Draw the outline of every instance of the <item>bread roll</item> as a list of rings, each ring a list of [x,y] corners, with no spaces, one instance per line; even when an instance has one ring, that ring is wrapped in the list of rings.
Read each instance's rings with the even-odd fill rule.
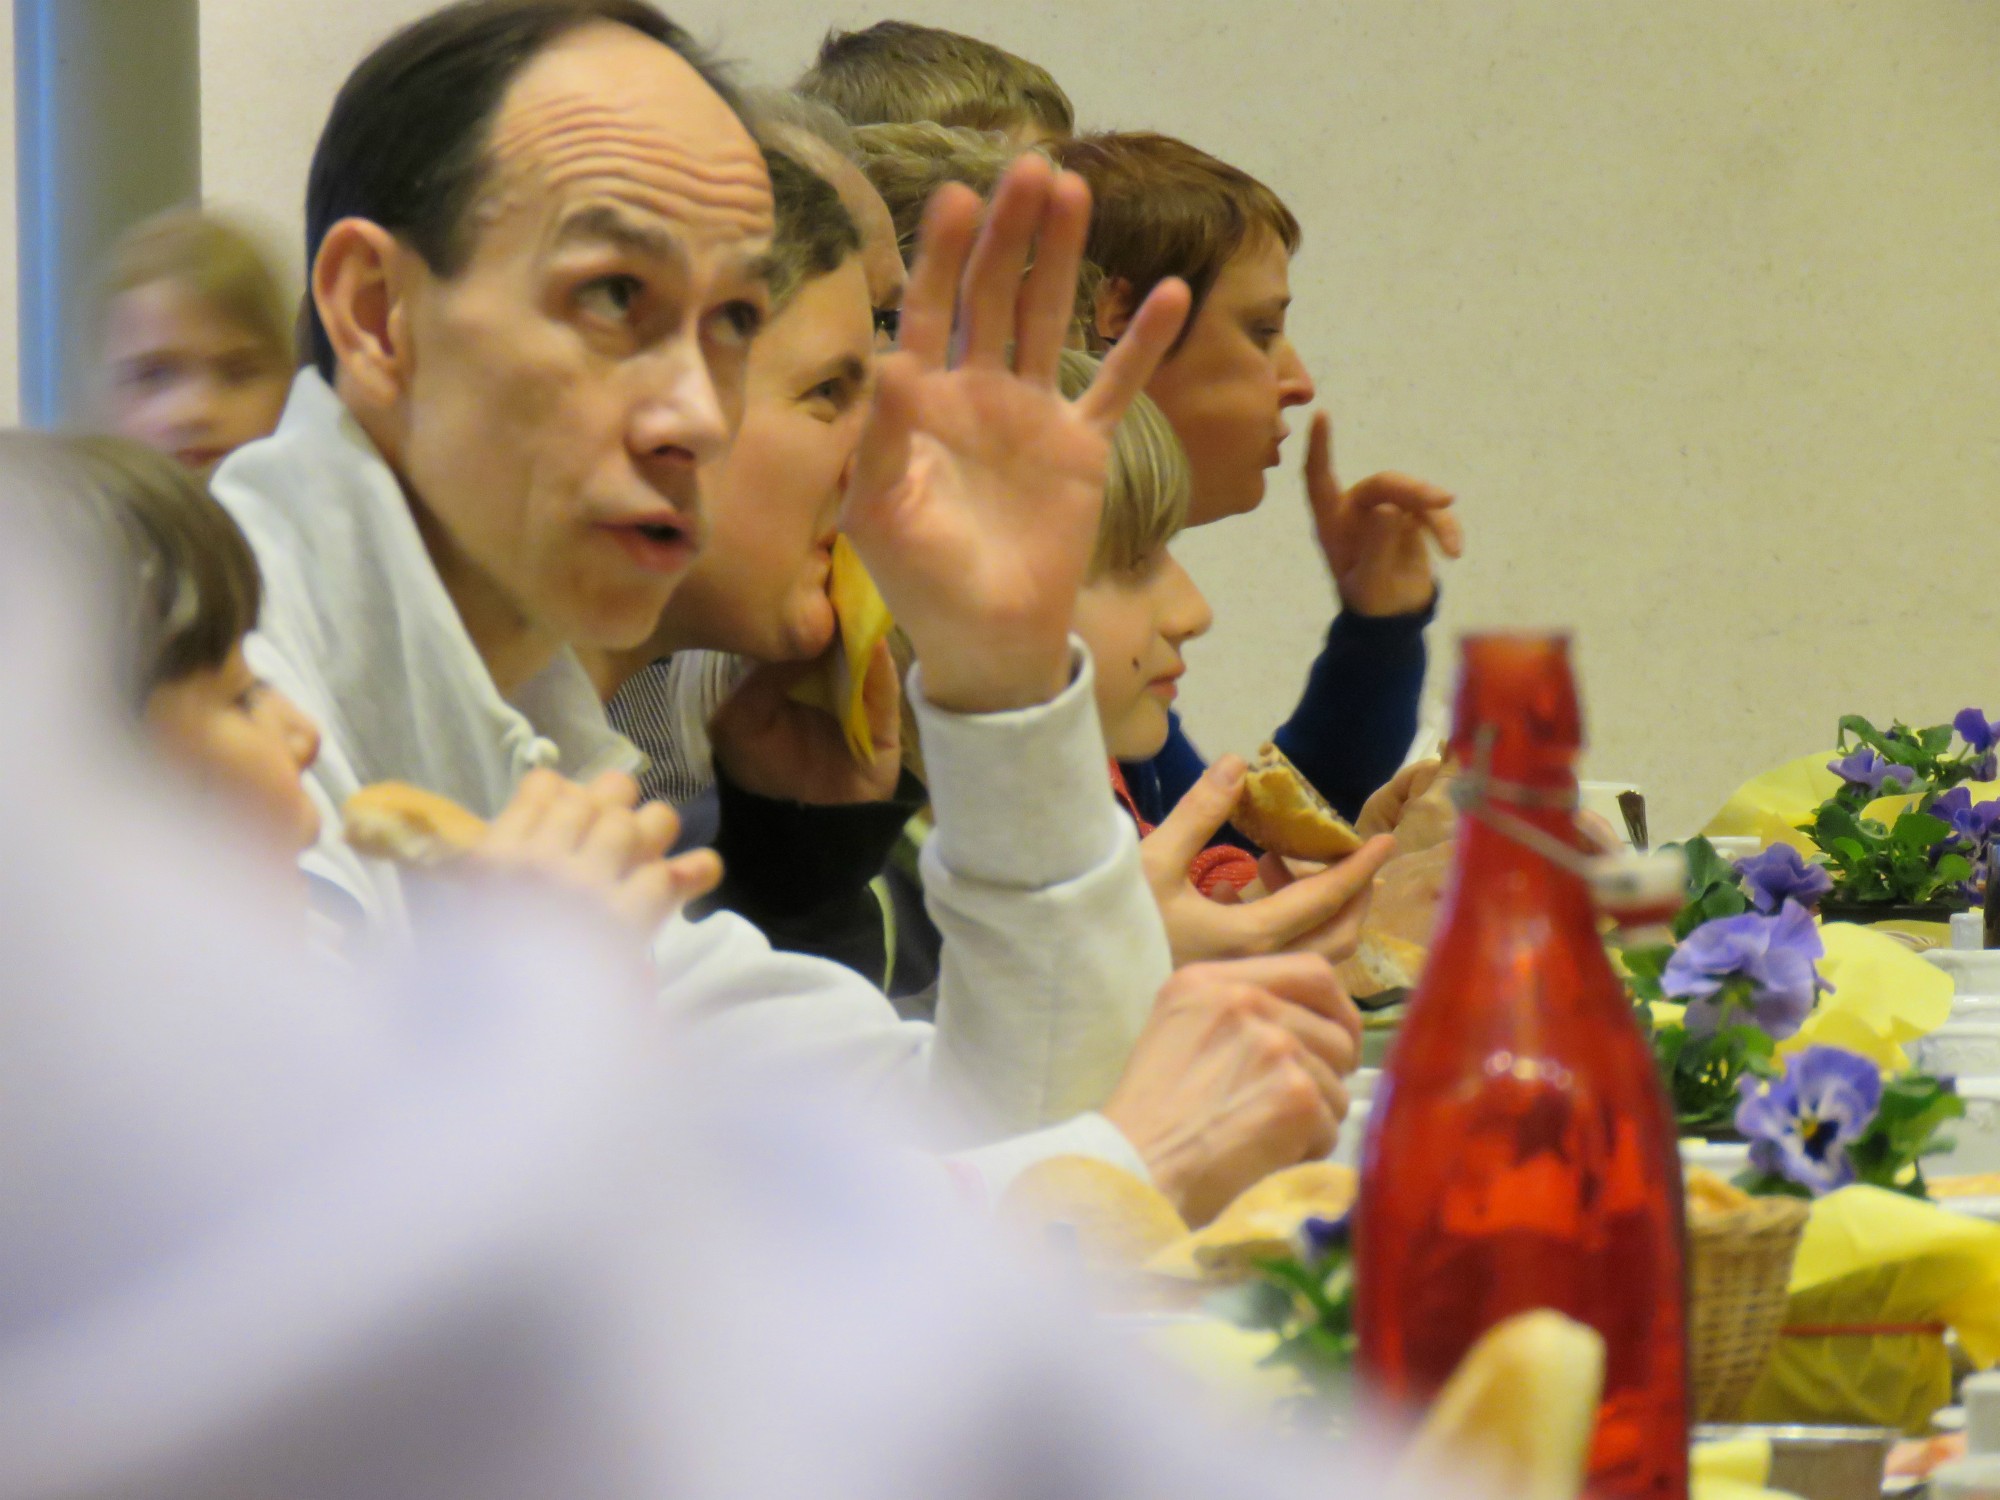
[[[478,844],[486,832],[486,822],[449,799],[403,782],[387,781],[365,787],[349,798],[341,811],[345,840],[361,854],[410,866],[423,867],[439,865],[463,856]]]
[[[1273,743],[1263,745],[1247,774],[1239,802],[1230,817],[1237,829],[1269,853],[1290,859],[1329,863],[1346,857],[1361,847],[1363,840],[1326,802]]]

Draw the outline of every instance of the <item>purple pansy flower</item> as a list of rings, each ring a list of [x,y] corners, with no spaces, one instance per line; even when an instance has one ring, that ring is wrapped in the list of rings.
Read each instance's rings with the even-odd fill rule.
[[[1984,753],[1994,751],[2000,743],[2000,721],[1989,721],[1980,709],[1968,708],[1961,711],[1953,720],[1953,726],[1966,745],[1976,752]]]
[[[1897,765],[1886,760],[1871,748],[1864,746],[1841,759],[1827,763],[1827,768],[1848,784],[1860,786],[1881,795],[1886,783],[1894,783],[1898,791],[1906,790],[1917,780],[1914,768]]]
[[[1812,909],[1832,888],[1832,878],[1823,866],[1806,860],[1792,845],[1778,843],[1756,855],[1736,861],[1734,867],[1745,882],[1754,908],[1763,913],[1776,913],[1788,898]]]
[[[1990,844],[2000,826],[2000,797],[1974,805],[1969,787],[1957,786],[1939,795],[1929,809],[1932,814],[1948,823],[1959,836],[1979,849],[1983,849]]]
[[[1882,1091],[1881,1075],[1868,1059],[1839,1047],[1815,1046],[1804,1049],[1788,1060],[1783,1077],[1760,1087],[1758,1081],[1747,1077],[1739,1081],[1740,1104],[1735,1116],[1736,1129],[1749,1140],[1752,1167],[1806,1187],[1816,1196],[1852,1183],[1856,1174],[1846,1150],[1867,1128],[1879,1108]]]
[[[1295,1238],[1299,1259],[1309,1266],[1320,1265],[1336,1252],[1347,1248],[1350,1238],[1350,1215],[1344,1214],[1337,1218],[1308,1216],[1299,1225]]]
[[[1721,993],[1735,981],[1746,981],[1750,990],[1746,998],[1755,1019],[1774,1039],[1783,1040],[1798,1031],[1821,991],[1831,989],[1819,975],[1815,963],[1825,952],[1810,910],[1788,899],[1774,917],[1754,912],[1713,920],[1695,929],[1676,949],[1660,977],[1664,996],[1688,1003],[1684,1024],[1692,1035],[1710,1035],[1722,1020]]]

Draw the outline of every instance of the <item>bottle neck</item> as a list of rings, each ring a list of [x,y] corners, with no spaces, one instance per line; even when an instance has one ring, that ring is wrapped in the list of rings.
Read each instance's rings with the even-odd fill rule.
[[[1534,846],[1535,839],[1509,832],[1509,824],[1525,825],[1565,848],[1584,853],[1575,825],[1576,784],[1569,758],[1559,755],[1496,770],[1483,804],[1492,822],[1469,809],[1460,819],[1459,888],[1473,899],[1457,903],[1462,908],[1517,913],[1534,908],[1595,938],[1596,918],[1593,896],[1583,876]]]

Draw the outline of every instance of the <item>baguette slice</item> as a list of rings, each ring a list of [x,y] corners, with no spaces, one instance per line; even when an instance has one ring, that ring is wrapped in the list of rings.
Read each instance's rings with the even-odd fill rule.
[[[1359,939],[1356,960],[1372,981],[1383,989],[1413,988],[1421,978],[1428,955],[1427,948],[1384,931],[1365,928]]]
[[[1431,1408],[1404,1458],[1405,1477],[1425,1481],[1411,1489],[1419,1494],[1456,1476],[1481,1483],[1482,1492],[1518,1500],[1573,1500],[1581,1494],[1604,1372],[1604,1342],[1596,1331],[1548,1308],[1519,1313],[1489,1329],[1468,1351]]]
[[[341,811],[346,842],[364,855],[409,866],[428,867],[446,863],[468,853],[485,836],[486,822],[451,800],[406,783],[387,781],[367,786],[350,797]]]
[[[1359,850],[1364,840],[1326,802],[1274,743],[1265,743],[1248,771],[1240,799],[1230,818],[1236,828],[1268,853],[1291,859],[1330,864]]]

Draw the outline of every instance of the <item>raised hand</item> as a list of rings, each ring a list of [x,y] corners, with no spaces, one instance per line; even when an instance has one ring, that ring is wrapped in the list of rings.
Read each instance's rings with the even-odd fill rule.
[[[1376,473],[1343,492],[1333,466],[1331,420],[1321,411],[1312,420],[1305,469],[1306,486],[1319,541],[1344,608],[1365,616],[1386,616],[1416,612],[1429,606],[1436,588],[1430,548],[1433,542],[1449,559],[1461,556],[1463,548],[1463,530],[1452,510],[1454,495],[1438,486],[1395,472]]]
[[[1142,868],[1161,911],[1175,965],[1219,958],[1256,956],[1282,952],[1310,952],[1338,962],[1352,955],[1358,942],[1375,874],[1395,850],[1391,839],[1376,839],[1340,863],[1298,878],[1265,870],[1268,892],[1240,902],[1221,903],[1199,892],[1188,877],[1189,864],[1236,807],[1245,767],[1239,757],[1225,757],[1212,765],[1141,845]]]
[[[900,776],[900,686],[887,642],[879,643],[868,668],[862,691],[876,753],[868,765],[858,764],[849,749],[841,723],[824,710],[791,700],[790,690],[806,673],[824,670],[824,661],[759,665],[724,704],[708,728],[716,762],[737,786],[764,797],[823,805],[883,801],[893,796]]]
[[[1098,524],[1111,433],[1178,333],[1189,303],[1185,285],[1169,280],[1154,290],[1082,399],[1066,402],[1056,387],[1057,362],[1070,318],[1091,205],[1083,180],[1030,153],[1004,176],[982,226],[978,196],[959,184],[943,187],[928,206],[921,249],[904,298],[899,349],[880,362],[875,395],[845,501],[842,523],[917,652],[925,695],[936,707],[967,713],[1002,711],[1048,701],[1069,681],[1068,632]],[[961,353],[951,360],[956,311]]]

